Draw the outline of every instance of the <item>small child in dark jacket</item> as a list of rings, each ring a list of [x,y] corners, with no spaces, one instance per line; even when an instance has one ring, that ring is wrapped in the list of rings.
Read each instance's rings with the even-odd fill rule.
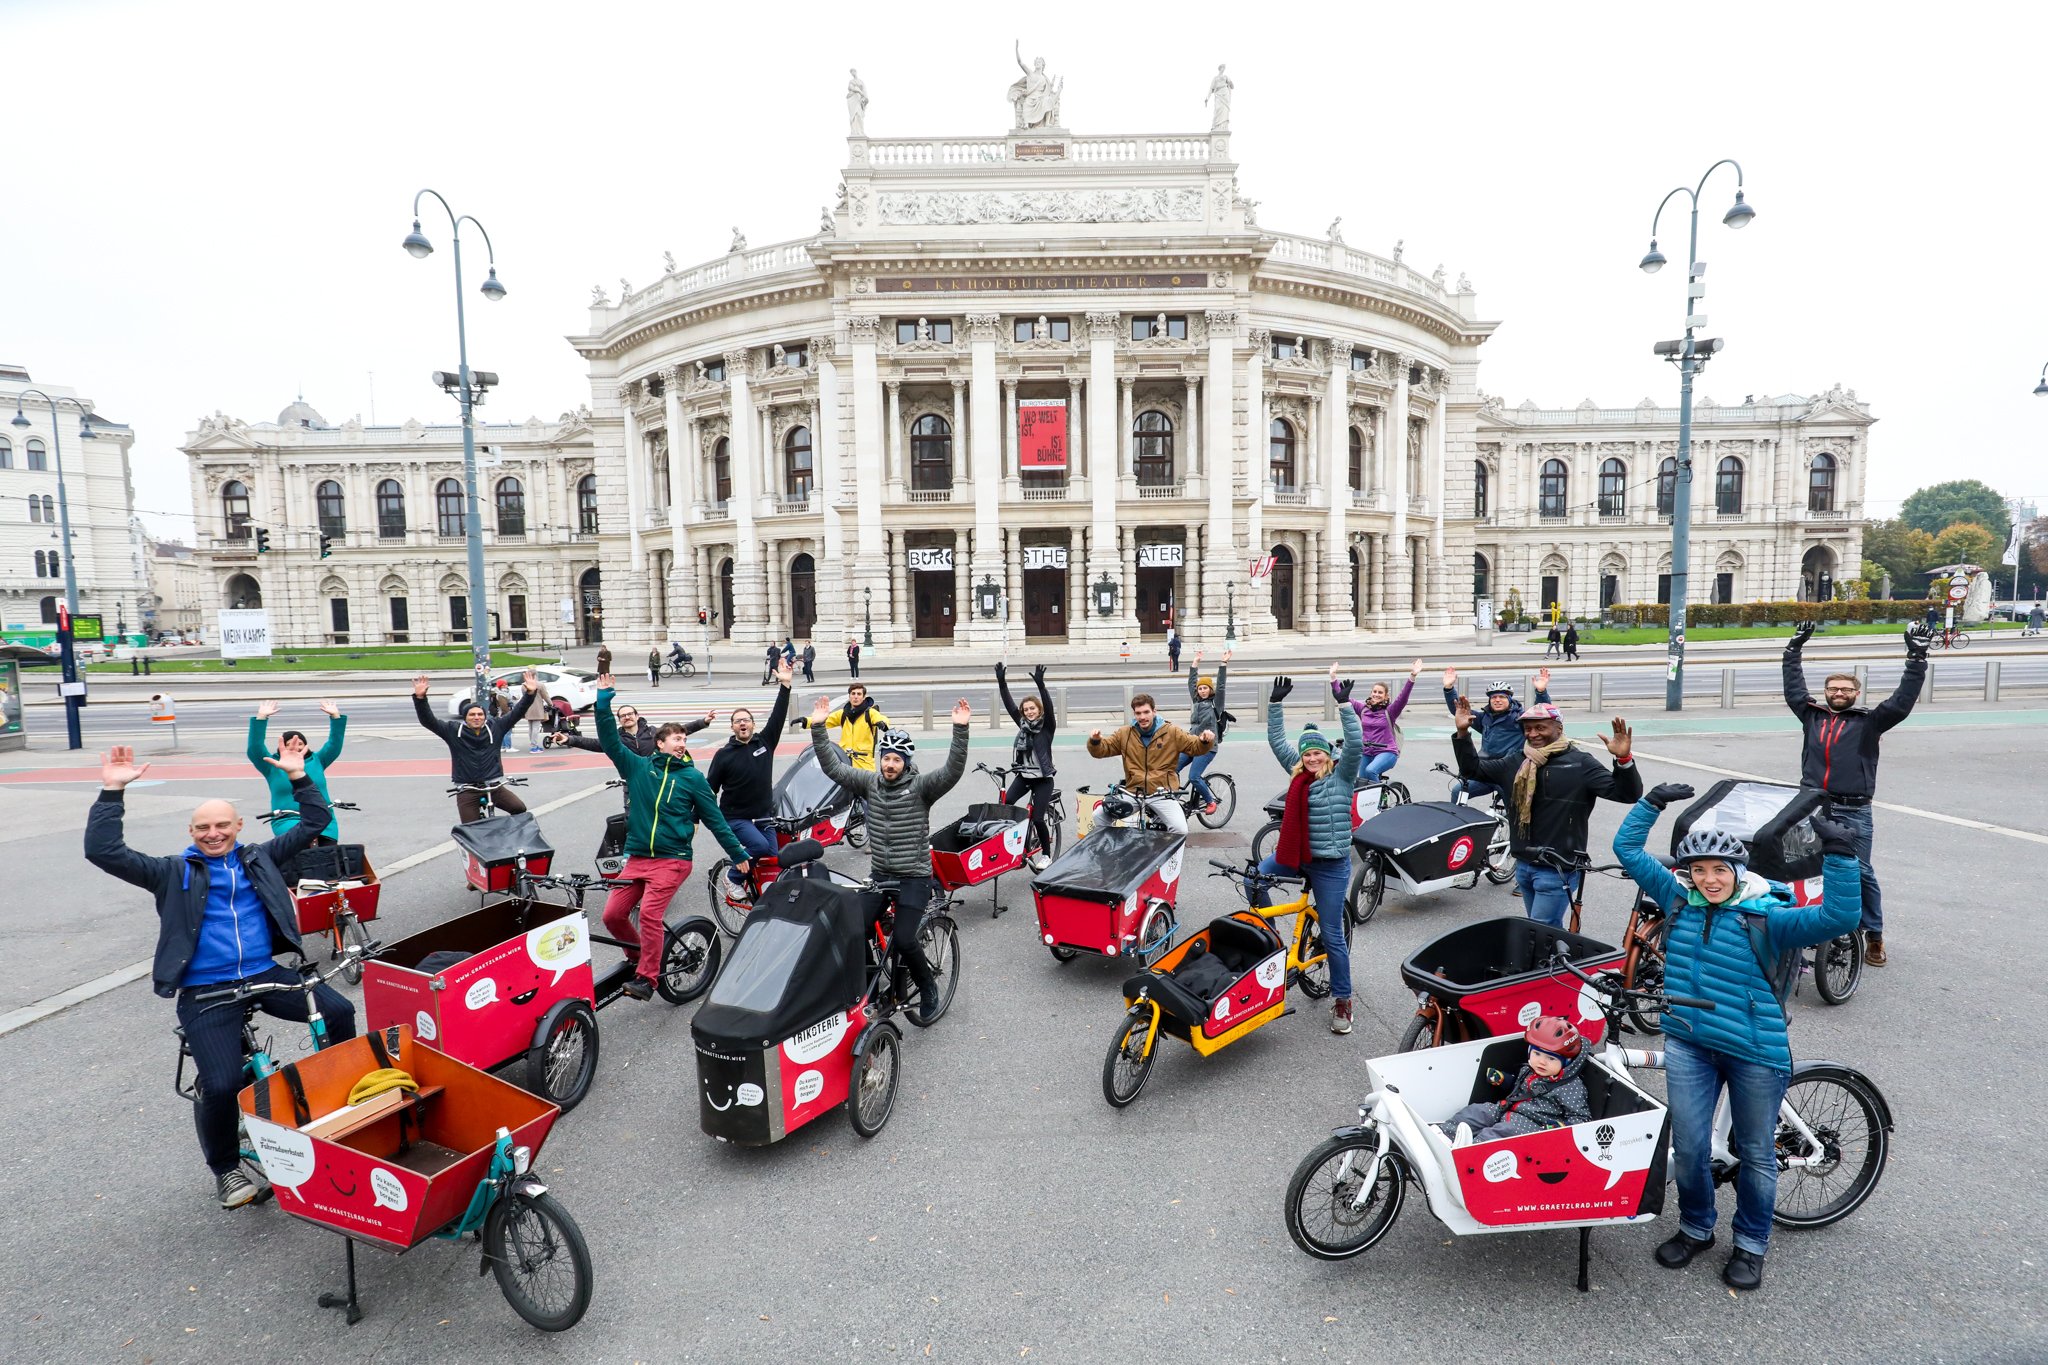
[[[1570,1021],[1560,1016],[1544,1016],[1532,1021],[1525,1031],[1530,1060],[1520,1070],[1508,1094],[1498,1102],[1482,1101],[1466,1106],[1436,1126],[1459,1147],[1588,1121],[1591,1115],[1581,1071],[1586,1063],[1581,1035]]]

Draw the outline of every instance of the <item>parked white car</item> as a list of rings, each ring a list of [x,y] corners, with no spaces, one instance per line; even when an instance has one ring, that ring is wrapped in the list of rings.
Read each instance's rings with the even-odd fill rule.
[[[590,710],[594,706],[597,694],[597,674],[588,671],[554,666],[540,666],[535,669],[538,679],[552,697],[564,699],[578,712]],[[523,687],[524,667],[496,671],[488,677],[492,688],[504,687],[508,692]],[[459,720],[472,695],[466,688],[451,694],[446,705],[448,716]]]

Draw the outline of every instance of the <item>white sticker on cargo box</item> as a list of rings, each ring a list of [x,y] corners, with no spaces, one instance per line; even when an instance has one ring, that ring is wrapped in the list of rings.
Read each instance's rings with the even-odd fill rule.
[[[1518,1023],[1525,1027],[1542,1015],[1539,1003],[1535,1001],[1529,1001],[1522,1006],[1516,1015]]]
[[[1490,1183],[1500,1183],[1512,1178],[1519,1178],[1517,1158],[1513,1152],[1504,1150],[1494,1153],[1487,1158],[1482,1168],[1483,1177]]]
[[[421,1041],[432,1042],[437,1038],[437,1025],[432,1015],[422,1009],[416,1013],[415,1024],[416,1035]]]
[[[309,1135],[251,1116],[245,1116],[245,1125],[254,1150],[267,1180],[274,1186],[295,1189],[310,1177],[315,1168],[313,1139]]]
[[[409,1200],[405,1187],[396,1174],[386,1168],[374,1167],[369,1176],[374,1205],[402,1213],[408,1209]]]
[[[781,1044],[784,1055],[789,1061],[798,1065],[807,1065],[821,1060],[832,1052],[848,1026],[849,1016],[844,1011],[834,1014],[794,1035]]]
[[[796,1077],[793,1088],[795,1100],[799,1104],[807,1104],[815,1100],[821,1095],[824,1088],[824,1079],[821,1073],[813,1068],[802,1072]]]
[[[526,953],[541,970],[554,972],[550,985],[556,984],[568,970],[590,961],[590,943],[585,916],[579,913],[558,919],[529,931],[526,936]]]
[[[1177,849],[1160,869],[1159,874],[1164,884],[1169,887],[1175,884],[1181,876],[1183,856],[1183,849]]]
[[[473,983],[467,991],[464,998],[467,1008],[473,1011],[483,1009],[497,1000],[497,985],[494,978],[486,977]]]
[[[737,1089],[736,1096],[737,1103],[744,1107],[748,1107],[760,1105],[765,1097],[763,1089],[759,1085],[750,1082],[741,1084]]]

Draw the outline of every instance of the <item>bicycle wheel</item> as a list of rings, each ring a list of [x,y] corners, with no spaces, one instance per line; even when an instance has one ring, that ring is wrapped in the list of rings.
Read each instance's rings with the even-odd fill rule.
[[[1371,854],[1364,857],[1355,871],[1347,890],[1345,906],[1352,924],[1362,926],[1372,919],[1384,898],[1385,890],[1385,867],[1378,854]]]
[[[1229,775],[1220,773],[1205,774],[1205,781],[1209,787],[1217,809],[1211,814],[1199,806],[1195,808],[1196,817],[1203,826],[1210,829],[1220,829],[1226,826],[1234,813],[1237,800],[1234,781]]]
[[[1515,878],[1515,861],[1512,854],[1510,834],[1505,820],[1500,820],[1497,825],[1489,845],[1485,870],[1486,879],[1493,885],[1505,885]]]
[[[351,914],[347,918],[343,928],[343,937],[346,947],[356,949],[359,953],[368,949],[372,941],[369,932],[360,919]],[[345,963],[340,975],[350,986],[359,985],[363,976],[365,959],[360,955]]]
[[[1830,1225],[1857,1209],[1874,1190],[1888,1159],[1890,1133],[1885,1124],[1883,1106],[1865,1078],[1845,1068],[1821,1065],[1794,1073],[1782,1104],[1775,1145],[1780,1168],[1773,1219],[1784,1226],[1809,1228]],[[1820,1145],[1816,1152],[1784,1118],[1785,1110],[1796,1112]]]
[[[1150,906],[1140,921],[1136,940],[1130,956],[1140,966],[1148,966],[1165,952],[1171,943],[1176,925],[1171,911],[1161,903]]]
[[[1970,636],[1958,630],[1953,637],[1951,648],[1958,650],[1967,649],[1970,643]]]
[[[728,875],[731,864],[730,859],[720,859],[711,869],[706,878],[705,887],[712,915],[717,925],[728,937],[737,938],[753,903],[751,882],[742,885],[733,883]]]
[[[1383,811],[1391,807],[1411,803],[1411,794],[1405,785],[1399,781],[1388,779],[1383,784],[1380,808]]]
[[[686,678],[693,677],[696,671],[694,663],[683,663],[679,669],[679,676]]]
[[[487,1214],[483,1231],[484,1254],[508,1303],[527,1323],[542,1331],[559,1332],[575,1326],[586,1312],[592,1292],[593,1275],[588,1247],[576,1223],[550,1194],[514,1192],[497,1199]]]
[[[594,1077],[599,1051],[599,1038],[594,1013],[589,1002],[578,998],[553,1011],[540,1039],[529,1048],[526,1059],[526,1090],[551,1102],[567,1113],[586,1095]]]
[[[1418,1012],[1410,1021],[1402,1035],[1397,1050],[1402,1053],[1435,1047],[1435,1020],[1427,1015]]]
[[[857,1062],[849,1094],[849,1118],[855,1132],[865,1139],[874,1137],[885,1124],[893,1108],[900,1072],[900,1048],[894,1028],[877,1025],[875,1034]]]
[[[1149,1009],[1128,1012],[1123,1023],[1114,1036],[1104,1063],[1102,1078],[1104,1097],[1112,1107],[1124,1108],[1137,1098],[1148,1078],[1158,1051],[1156,1044],[1148,1052],[1145,1046],[1150,1020]]]
[[[1374,1172],[1371,1188],[1365,1187],[1364,1172],[1377,1148],[1377,1137],[1362,1133],[1330,1138],[1309,1153],[1296,1168],[1286,1193],[1285,1218],[1290,1235],[1300,1250],[1322,1261],[1346,1260],[1373,1247],[1395,1223],[1405,1196],[1405,1165],[1398,1153],[1389,1151]]]
[[[1025,852],[1028,867],[1031,859],[1042,854],[1048,863],[1059,855],[1063,841],[1063,824],[1057,807],[1050,807],[1044,814],[1043,821],[1051,847],[1042,847],[1035,823],[1027,827]]]
[[[945,1014],[957,990],[961,965],[957,924],[949,914],[929,912],[921,921],[917,938],[937,982],[936,1008],[928,1020],[921,1009],[906,1010],[906,1015],[915,1026],[927,1027]]]
[[[1644,943],[1639,952],[1633,985],[1635,989],[1661,994],[1665,988],[1664,951],[1669,922],[1660,918],[1646,929]],[[1657,1035],[1663,1033],[1663,1010],[1636,1006],[1627,1010],[1627,1019],[1634,1030],[1647,1035]]]
[[[655,987],[664,1000],[673,1005],[686,1003],[702,994],[716,978],[722,958],[723,944],[712,921],[700,916],[666,928],[660,976]]]
[[[1824,1002],[1830,1005],[1842,1005],[1852,997],[1860,983],[1864,965],[1861,934],[1853,931],[1814,947],[1813,953],[1813,977],[1816,988]]]
[[[1050,953],[1058,962],[1065,963],[1075,960],[1079,954],[1079,950],[1061,945],[1048,945]]]
[[[1277,840],[1280,824],[1279,820],[1271,820],[1259,828],[1252,837],[1250,857],[1255,865],[1260,864],[1271,851]]]
[[[1301,950],[1305,959],[1312,959],[1309,965],[1294,972],[1291,983],[1299,988],[1304,996],[1312,1000],[1320,1000],[1329,996],[1331,989],[1328,963],[1320,936],[1319,921]]]

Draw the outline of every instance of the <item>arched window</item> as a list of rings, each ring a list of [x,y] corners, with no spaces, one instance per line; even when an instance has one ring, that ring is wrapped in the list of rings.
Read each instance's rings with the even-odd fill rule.
[[[597,484],[594,474],[584,474],[576,484],[576,499],[578,518],[578,529],[581,534],[593,535],[599,532],[599,518]]]
[[[1486,518],[1489,514],[1489,474],[1485,461],[1475,461],[1475,493],[1474,514],[1476,518]]]
[[[1174,481],[1173,425],[1169,417],[1160,411],[1145,411],[1136,417],[1132,432],[1136,481],[1139,487],[1155,487],[1169,485]]]
[[[29,438],[25,443],[27,467],[30,471],[45,471],[48,467],[44,443],[38,438]]]
[[[1744,464],[1740,459],[1730,456],[1722,459],[1718,464],[1716,479],[1716,505],[1718,514],[1726,516],[1737,516],[1741,514],[1743,505]]]
[[[798,426],[790,429],[783,442],[785,485],[785,494],[791,499],[807,499],[812,491],[814,471],[812,439],[808,426]]]
[[[1269,425],[1269,480],[1276,489],[1293,490],[1296,486],[1296,436],[1290,423],[1283,419],[1274,419]]]
[[[316,513],[319,531],[330,536],[338,536],[345,533],[346,527],[345,502],[341,484],[332,480],[324,480],[316,486]]]
[[[1832,454],[1820,453],[1813,458],[1809,473],[1808,510],[1814,512],[1833,512],[1836,507],[1837,464]]]
[[[402,538],[406,532],[406,516],[404,492],[399,482],[393,479],[385,479],[379,482],[376,491],[376,506],[379,537],[389,539]]]
[[[1473,559],[1474,582],[1473,594],[1476,599],[1490,597],[1490,565],[1485,555],[1475,552]]]
[[[31,523],[38,523],[42,522],[41,499],[36,495],[29,495],[26,499]]]
[[[918,491],[950,490],[952,482],[952,434],[950,424],[943,416],[928,414],[917,419],[911,426],[912,489]]]
[[[10,440],[4,437],[0,437],[0,469],[13,468],[13,448]]]
[[[45,523],[55,524],[57,517],[54,500],[50,495],[41,495],[42,518]]]
[[[1668,518],[1674,514],[1677,463],[1674,457],[1666,457],[1659,465],[1657,488],[1657,510],[1659,516]]]
[[[437,485],[435,494],[437,534],[444,537],[457,537],[465,535],[465,499],[461,483],[453,478],[442,479]]]
[[[34,552],[33,558],[34,564],[34,577],[39,578],[47,577],[47,556],[46,552],[39,550]]]
[[[232,540],[242,540],[250,538],[250,527],[251,513],[248,487],[238,480],[231,480],[221,487],[221,499],[226,538]],[[33,442],[31,448],[33,460]]]
[[[1365,465],[1365,445],[1363,431],[1355,426],[1348,429],[1348,468],[1349,488],[1355,492],[1364,492],[1367,488],[1367,477]]]
[[[1627,474],[1625,464],[1618,457],[1604,460],[1600,468],[1598,503],[1599,514],[1604,517],[1616,517],[1624,515],[1626,510],[1626,486]]]
[[[56,624],[58,620],[57,601],[56,596],[44,596],[40,602],[40,618],[43,623]]]
[[[716,504],[721,510],[729,503],[732,491],[730,445],[728,438],[721,437],[714,443],[712,455],[712,470]]]
[[[1565,518],[1568,482],[1566,467],[1562,460],[1551,459],[1544,462],[1539,479],[1539,515],[1546,519],[1560,519]]]
[[[503,477],[497,483],[493,492],[498,535],[502,537],[523,537],[526,529],[523,485],[517,477]]]

